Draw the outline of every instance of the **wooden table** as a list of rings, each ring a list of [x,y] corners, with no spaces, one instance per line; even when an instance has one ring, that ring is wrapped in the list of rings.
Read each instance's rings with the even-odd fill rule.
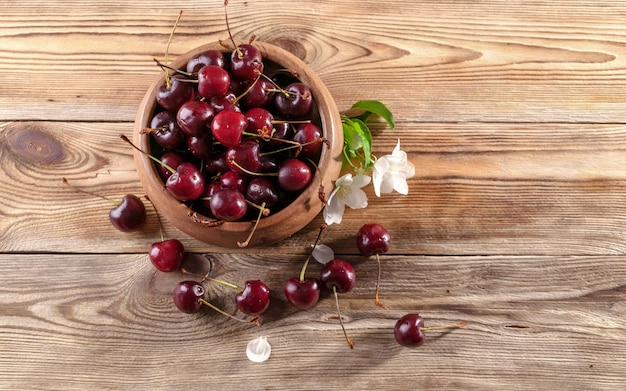
[[[356,290],[340,298],[346,327],[356,346],[352,352],[343,341],[332,296],[326,294],[314,309],[300,312],[287,305],[281,290],[285,279],[298,273],[322,218],[280,244],[259,249],[229,250],[200,243],[165,222],[166,235],[182,239],[192,263],[210,260],[223,278],[239,283],[251,278],[263,278],[273,290],[273,305],[259,328],[237,323],[211,312],[187,316],[172,305],[171,289],[184,276],[156,272],[147,257],[148,246],[159,238],[156,216],[150,207],[146,226],[139,233],[123,234],[108,224],[108,204],[99,198],[77,194],[61,183],[64,176],[75,185],[112,198],[142,193],[130,149],[117,136],[131,133],[137,107],[146,89],[159,72],[152,59],[162,57],[171,28],[180,8],[185,11],[172,43],[171,58],[209,41],[227,38],[221,1],[56,1],[22,0],[0,4],[0,389],[51,389],[170,390],[179,388],[200,390],[527,389],[617,390],[626,388],[626,243],[623,226],[626,219],[626,2],[610,0],[485,1],[230,1],[230,23],[236,39],[258,38],[292,50],[321,75],[342,111],[359,99],[379,99],[396,115],[397,129],[375,134],[375,154],[388,154],[399,139],[416,168],[408,197],[389,193],[378,199],[368,187],[369,208],[347,211],[341,224],[330,226],[322,238],[339,256],[356,264],[358,279]],[[354,237],[361,224],[372,221],[383,223],[394,237],[391,251],[383,256],[381,296],[391,310],[381,310],[372,303],[377,262],[358,256]],[[430,326],[466,321],[468,327],[446,333],[431,332],[426,344],[415,350],[396,345],[392,331],[397,318],[408,312],[420,312]],[[274,347],[270,360],[260,364],[245,359],[246,342],[263,334]],[[210,285],[213,302],[235,313],[230,291]],[[321,267],[312,263],[311,274]]]

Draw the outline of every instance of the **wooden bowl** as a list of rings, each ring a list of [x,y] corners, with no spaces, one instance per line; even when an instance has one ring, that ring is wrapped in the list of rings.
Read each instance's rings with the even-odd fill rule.
[[[303,228],[317,216],[323,207],[318,194],[321,181],[328,195],[341,170],[342,160],[343,135],[340,115],[332,96],[315,72],[296,56],[279,47],[267,43],[254,41],[253,45],[261,51],[267,70],[267,64],[274,64],[296,72],[300,80],[310,88],[314,98],[312,121],[318,123],[328,143],[323,145],[320,160],[312,182],[293,202],[281,210],[261,219],[255,232],[248,246],[256,246],[279,241],[292,235]],[[216,226],[207,226],[198,222],[209,217],[198,215],[196,220],[190,216],[190,208],[170,195],[158,173],[152,160],[135,149],[134,158],[142,185],[146,193],[158,211],[176,227],[190,236],[207,243],[223,247],[235,248],[247,238],[253,226],[253,221],[225,222]],[[163,73],[152,84],[143,99],[137,113],[133,134],[133,142],[143,151],[151,153],[151,136],[141,131],[148,126],[157,108],[156,91],[166,81]],[[175,69],[183,68],[189,59],[195,55],[206,50],[215,49],[226,52],[220,44],[216,42],[195,48],[168,64]]]

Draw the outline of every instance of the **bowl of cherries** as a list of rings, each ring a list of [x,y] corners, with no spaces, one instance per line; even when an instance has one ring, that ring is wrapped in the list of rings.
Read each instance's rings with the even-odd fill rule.
[[[148,89],[138,110],[133,133],[134,158],[143,188],[158,211],[180,230],[201,241],[223,247],[240,247],[261,245],[281,240],[301,230],[319,214],[325,202],[325,190],[329,191],[341,171],[343,139],[341,117],[331,94],[316,73],[298,57],[280,47],[264,42],[254,42],[228,46],[221,42],[210,43],[196,48],[165,64],[156,61],[163,71]]]

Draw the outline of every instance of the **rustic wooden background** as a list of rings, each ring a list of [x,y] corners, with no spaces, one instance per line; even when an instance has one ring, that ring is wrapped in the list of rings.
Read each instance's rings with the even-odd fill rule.
[[[222,1],[61,1],[17,0],[0,4],[0,389],[113,390],[170,390],[178,388],[215,390],[476,389],[557,389],[614,390],[626,388],[626,240],[623,227],[626,217],[626,2],[610,0],[500,0],[229,1],[231,30],[238,39],[258,38],[292,50],[320,74],[343,111],[360,98],[385,101],[397,118],[397,129],[375,135],[375,153],[388,154],[399,137],[416,168],[408,196],[386,195],[378,200],[370,190],[370,207],[346,213],[343,224],[327,229],[323,241],[356,266],[359,279],[355,291],[342,297],[342,308],[355,350],[349,350],[341,336],[332,298],[326,295],[312,311],[295,311],[282,297],[282,281],[298,272],[321,219],[278,245],[253,250],[225,250],[194,241],[166,223],[165,234],[181,239],[190,252],[186,262],[211,262],[225,279],[241,283],[249,278],[264,278],[274,290],[274,301],[260,328],[239,324],[209,312],[196,316],[179,313],[171,303],[170,291],[182,275],[157,273],[147,259],[147,247],[159,238],[157,220],[151,208],[144,231],[132,234],[119,233],[107,222],[108,203],[67,190],[60,178],[112,198],[142,193],[129,148],[117,136],[131,133],[134,117],[143,93],[159,72],[151,58],[161,56],[178,10],[185,10],[171,47],[171,57],[210,41],[227,38]],[[377,263],[358,257],[354,237],[361,224],[374,220],[386,225],[394,238],[391,251],[383,257],[382,297],[391,310],[380,310],[371,303]],[[392,327],[401,314],[418,311],[430,326],[467,320],[467,328],[447,333],[430,333],[426,345],[414,350],[399,347],[393,340]],[[259,365],[245,358],[246,342],[265,334],[274,348],[270,360]],[[235,311],[227,290],[213,287],[214,302]]]

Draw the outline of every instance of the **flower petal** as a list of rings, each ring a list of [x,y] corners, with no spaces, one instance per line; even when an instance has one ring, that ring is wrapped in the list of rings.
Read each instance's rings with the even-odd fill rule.
[[[368,201],[366,193],[362,190],[358,188],[353,188],[352,191],[347,194],[344,198],[344,203],[348,206],[353,209],[361,209],[367,207]]]
[[[345,210],[345,204],[343,200],[337,196],[332,199],[330,197],[327,203],[323,210],[323,214],[324,220],[326,224],[331,225],[334,223],[339,224],[341,223],[343,214]]]
[[[312,252],[312,256],[318,263],[325,264],[334,259],[334,251],[328,246],[324,244],[318,244],[313,248]]]

